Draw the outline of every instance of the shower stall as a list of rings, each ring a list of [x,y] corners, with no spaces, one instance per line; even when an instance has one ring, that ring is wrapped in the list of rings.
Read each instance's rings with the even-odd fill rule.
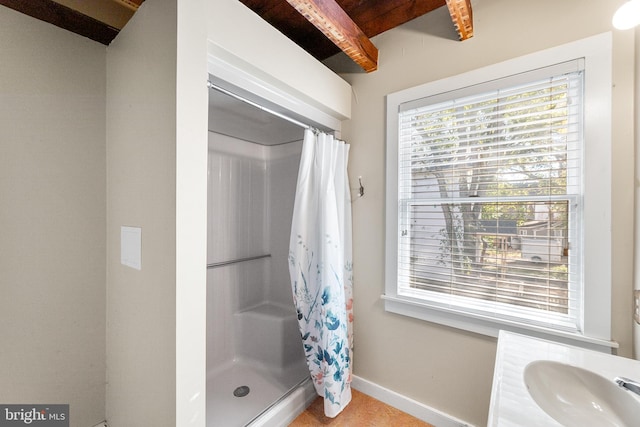
[[[292,296],[288,267],[288,248],[298,169],[304,129],[216,89],[209,90],[208,208],[207,323],[207,426],[279,426],[293,410],[287,404],[305,406],[314,396],[302,348]],[[273,411],[282,406],[285,413],[274,415]]]

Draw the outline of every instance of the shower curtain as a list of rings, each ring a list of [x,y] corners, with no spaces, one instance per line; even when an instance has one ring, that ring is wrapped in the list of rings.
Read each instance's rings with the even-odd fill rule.
[[[347,170],[349,145],[321,132],[306,130],[299,169],[290,241],[289,266],[293,295],[306,359],[316,391],[324,400],[325,416],[334,417],[351,401],[352,325],[353,320],[352,301],[351,207]]]

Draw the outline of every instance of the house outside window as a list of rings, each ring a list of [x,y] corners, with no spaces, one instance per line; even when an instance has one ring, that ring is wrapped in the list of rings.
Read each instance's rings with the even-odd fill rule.
[[[610,345],[610,235],[595,219],[610,218],[610,196],[606,186],[610,181],[610,62],[610,35],[602,35],[461,75],[398,92],[387,97],[387,231],[385,307],[390,311],[491,335],[502,329],[578,341],[595,348]],[[602,256],[596,269],[588,263]]]

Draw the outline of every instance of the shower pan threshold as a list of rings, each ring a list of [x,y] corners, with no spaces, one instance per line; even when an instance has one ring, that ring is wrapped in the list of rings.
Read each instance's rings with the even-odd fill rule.
[[[302,382],[309,376],[306,363],[302,363],[282,369],[275,369],[253,360],[238,359],[214,371],[210,372],[207,378],[207,427],[217,426],[240,427],[248,425],[262,425],[259,421],[262,415],[268,412],[271,407],[285,398],[292,391],[300,387]],[[241,387],[242,393],[236,392]]]

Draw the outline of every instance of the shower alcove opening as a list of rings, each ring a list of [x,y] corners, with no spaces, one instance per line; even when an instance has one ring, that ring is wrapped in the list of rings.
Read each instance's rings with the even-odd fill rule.
[[[296,183],[304,129],[297,125],[215,89],[209,89],[207,309],[207,426],[284,426],[315,397],[303,353],[292,296],[288,268],[288,249]]]

